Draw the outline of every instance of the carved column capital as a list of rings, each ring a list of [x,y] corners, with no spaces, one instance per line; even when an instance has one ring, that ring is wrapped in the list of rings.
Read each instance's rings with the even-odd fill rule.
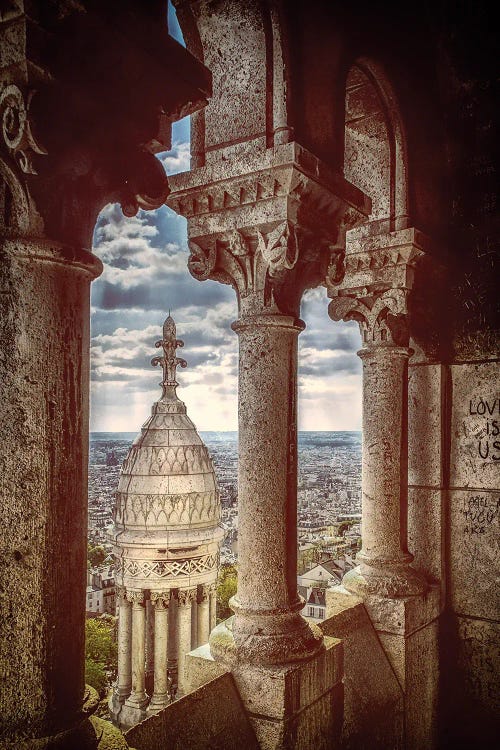
[[[321,162],[296,143],[287,143],[264,155],[261,163],[249,172],[247,163],[232,163],[218,174],[219,165],[212,165],[209,172],[205,167],[172,178],[173,193],[167,202],[173,209],[187,217],[190,250],[189,269],[192,275],[199,280],[211,279],[232,285],[236,291],[241,316],[269,313],[297,316],[303,291],[324,281],[333,248],[343,247],[346,230],[364,218],[369,210],[368,200],[360,191],[338,175],[330,172]]]
[[[357,320],[364,345],[389,345],[407,347],[409,343],[408,298],[412,288],[416,263],[424,253],[422,246],[426,239],[414,229],[405,229],[385,235],[369,236],[347,241],[345,257],[338,253],[332,259],[326,279],[327,295],[332,298],[327,311],[333,320]]]
[[[209,584],[203,584],[199,586],[198,585],[197,598],[198,603],[204,602],[209,600],[211,589]]]
[[[141,590],[133,590],[127,589],[126,594],[126,599],[134,605],[143,605],[145,602],[145,592]]]
[[[180,606],[184,606],[189,605],[196,600],[197,593],[196,589],[179,589],[177,595],[178,603]]]
[[[115,585],[115,592],[116,598],[121,602],[119,603],[129,601],[127,598],[127,590],[125,586],[119,585]]]
[[[152,604],[158,609],[168,609],[170,601],[170,590],[163,591],[151,591],[150,596]]]

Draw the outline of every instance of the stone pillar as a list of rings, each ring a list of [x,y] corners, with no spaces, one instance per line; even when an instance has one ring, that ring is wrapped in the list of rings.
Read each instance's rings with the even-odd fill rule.
[[[344,270],[335,283],[327,283],[330,302],[329,313],[334,320],[358,320],[363,343],[359,354],[363,362],[362,548],[357,556],[358,566],[343,577],[343,589],[336,593],[346,598],[345,590],[361,596],[380,643],[399,683],[403,695],[404,717],[396,744],[409,748],[435,748],[438,686],[438,620],[440,609],[439,587],[428,585],[423,576],[410,565],[413,559],[407,548],[408,486],[408,359],[414,353],[409,346],[408,297],[412,287],[415,264],[423,253],[421,247],[423,237],[412,228],[384,235],[355,238],[348,242]]]
[[[295,142],[288,142],[266,152],[261,163],[232,160],[229,173],[226,163],[215,165],[208,185],[204,171],[174,176],[169,206],[187,216],[191,252],[188,269],[200,281],[209,278],[231,284],[238,295],[239,320],[232,326],[239,337],[239,555],[237,592],[230,604],[236,615],[213,629],[209,638],[210,655],[202,648],[188,658],[208,662],[196,673],[212,679],[214,660],[219,668],[230,669],[262,748],[298,747],[307,735],[310,747],[322,748],[335,742],[337,703],[341,690],[340,649],[300,615],[303,603],[297,592],[297,443],[296,382],[298,333],[305,327],[298,317],[303,290],[321,284],[333,249],[342,244],[347,226],[352,226],[368,209],[364,195]],[[215,603],[210,600],[210,619],[215,620]]]
[[[217,585],[214,583],[209,586],[209,633],[216,627],[217,621]]]
[[[191,627],[192,603],[196,595],[196,589],[180,589],[178,593],[178,655],[177,692],[180,696],[184,694],[186,689],[185,662],[186,654],[192,650],[191,641]]]
[[[232,326],[239,336],[239,466],[238,470],[239,530],[238,589],[230,604],[235,612],[233,635],[239,658],[260,663],[277,664],[308,657],[322,646],[321,636],[315,633],[300,613],[304,603],[297,593],[297,428],[296,401],[297,341],[304,324],[293,317],[273,314],[244,317]]]
[[[197,614],[197,640],[196,647],[206,644],[208,642],[210,631],[210,625],[209,618],[210,614],[209,609],[209,587],[205,584],[198,587]]]
[[[145,653],[145,679],[146,691],[149,695],[153,693],[154,659],[154,638],[155,618],[154,607],[150,598],[148,598],[145,603],[146,611],[146,630]]]
[[[148,700],[145,688],[145,647],[146,625],[146,613],[143,591],[132,591],[128,590],[126,595],[132,603],[132,690],[125,702],[121,717],[122,723],[132,725],[145,718],[145,710]]]
[[[173,686],[177,686],[178,648],[178,607],[177,590],[173,590],[170,597],[168,623],[168,641],[167,645],[168,667],[169,676],[172,681]]]
[[[407,405],[408,359],[413,352],[407,347],[382,344],[366,346],[358,353],[363,361],[363,443],[362,480],[362,549],[357,556],[361,570],[345,575],[344,585],[358,594],[363,588],[387,596],[413,595],[423,592],[423,581],[410,566],[413,559],[407,548],[407,510],[408,420]]]
[[[198,628],[198,607],[197,596],[192,599],[191,624],[191,650],[197,648],[197,644],[198,634],[197,636]]]
[[[156,712],[168,706],[169,700],[167,662],[168,624],[168,611],[170,595],[170,591],[159,592],[153,591],[151,594],[151,601],[154,608],[154,620],[155,624],[154,633],[154,691],[147,711]]]
[[[413,559],[407,548],[408,448],[408,360],[413,352],[409,347],[408,306],[407,298],[412,285],[415,261],[422,254],[405,229],[399,234],[399,243],[391,236],[394,248],[378,247],[371,239],[366,258],[346,258],[347,272],[340,282],[327,284],[332,298],[328,311],[332,319],[356,319],[359,323],[363,344],[359,354],[363,362],[363,445],[362,468],[362,550],[356,555],[360,566],[344,575],[343,584],[351,592],[362,595],[372,594],[389,597],[420,595],[425,589],[425,582],[410,565]],[[366,270],[357,270],[374,267],[372,289]],[[402,235],[407,241],[406,248],[400,244]]]
[[[0,736],[17,746],[23,739],[47,737],[81,724],[85,710],[84,664],[87,537],[87,504],[90,281],[100,273],[101,262],[86,251],[42,239],[4,238],[0,241],[0,398],[2,406],[0,433],[0,517],[3,541],[0,587],[2,593],[0,619],[0,662],[4,670],[0,705]],[[15,196],[10,211],[17,210]]]
[[[119,594],[118,631],[118,672],[115,693],[121,703],[130,695],[132,686],[131,656],[132,616],[132,610],[131,603],[126,596],[126,591],[122,589]]]

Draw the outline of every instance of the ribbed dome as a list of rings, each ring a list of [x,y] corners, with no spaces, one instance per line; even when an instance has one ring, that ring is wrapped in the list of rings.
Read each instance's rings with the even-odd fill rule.
[[[151,417],[147,420],[124,461],[117,491],[115,523],[117,527],[152,529],[165,529],[175,527],[200,527],[217,525],[220,517],[220,506],[213,466],[206,447],[200,438],[181,401],[166,403],[161,401],[154,404]]]
[[[187,362],[176,356],[176,349],[184,344],[176,338],[176,326],[170,315],[163,325],[163,339],[155,344],[163,349],[165,355],[153,358],[152,364],[163,366],[162,397],[152,406],[152,413],[134,442],[123,464],[116,495],[113,538],[118,572],[135,584],[148,578],[148,585],[156,579],[176,578],[185,574],[200,573],[216,568],[218,561],[218,543],[222,535],[220,525],[220,501],[213,465],[207,450],[186,412],[186,407],[176,394],[177,382],[175,378],[177,366],[185,367]]]

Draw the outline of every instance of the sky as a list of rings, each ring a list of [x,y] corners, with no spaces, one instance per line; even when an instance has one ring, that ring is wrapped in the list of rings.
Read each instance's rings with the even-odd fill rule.
[[[188,254],[186,220],[165,206],[153,212],[140,211],[133,219],[124,217],[118,204],[110,204],[101,211],[95,228],[93,251],[104,263],[104,272],[91,286],[91,431],[137,431],[150,414],[151,404],[160,397],[161,368],[152,368],[149,360],[158,353],[153,344],[161,337],[162,324],[170,309],[177,325],[177,336],[186,343],[180,354],[188,361],[188,368],[178,370],[179,394],[199,430],[237,430],[237,379],[238,349],[237,336],[229,327],[237,316],[236,295],[231,287],[210,280],[199,282],[191,277],[187,268]],[[326,291],[323,287],[307,292],[303,299],[300,315],[308,327],[299,337],[299,430],[361,430],[361,363],[356,354],[360,341],[357,323],[335,323],[328,318]],[[171,152],[158,155],[168,175],[190,169],[189,117],[173,125]],[[182,42],[174,11],[169,7],[169,29],[173,36]]]

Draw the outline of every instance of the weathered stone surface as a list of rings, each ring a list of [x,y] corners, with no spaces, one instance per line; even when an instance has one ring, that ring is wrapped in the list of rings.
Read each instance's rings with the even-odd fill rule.
[[[442,483],[443,468],[442,441],[442,405],[444,394],[443,367],[439,365],[426,365],[412,366],[410,361],[408,376],[408,484],[413,485],[439,487]]]
[[[430,582],[439,583],[444,587],[445,567],[445,561],[443,545],[443,536],[445,527],[444,504],[444,489],[430,489],[426,487],[408,487],[408,545],[414,556],[412,566],[426,577]]]
[[[404,702],[401,688],[365,609],[358,597],[342,592],[341,586],[333,591],[327,591],[326,599],[327,607],[326,619],[320,625],[325,634],[342,639],[344,654],[344,703],[341,747],[350,750],[367,747],[368,736],[370,749],[383,750],[400,746],[402,742],[404,721]]]
[[[498,389],[498,362],[486,363],[455,365],[451,366],[452,388],[451,444],[450,485],[457,488],[465,487],[488,489],[498,488],[498,467],[500,459],[500,393]]]
[[[456,490],[449,493],[450,517],[449,597],[455,612],[471,616],[500,620],[500,594],[496,569],[498,564],[500,532],[500,495],[498,491],[475,490],[463,491]]]
[[[204,750],[211,745],[224,750],[235,750],[235,748],[246,748],[250,750],[260,750],[253,730],[247,717],[231,675],[224,674],[172,704],[158,714],[137,725],[126,733],[125,737],[130,746],[138,750],[173,750],[177,748],[188,748],[192,750]]]

